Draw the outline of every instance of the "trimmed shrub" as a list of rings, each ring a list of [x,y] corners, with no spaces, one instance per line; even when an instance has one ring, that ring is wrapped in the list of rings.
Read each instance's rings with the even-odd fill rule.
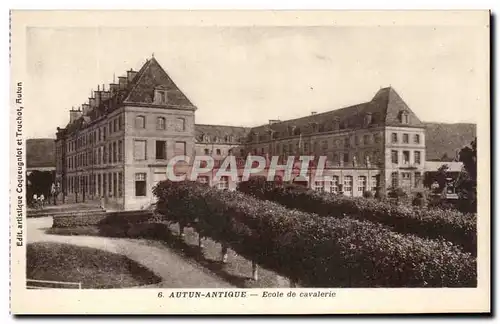
[[[133,224],[145,222],[149,222],[155,220],[159,220],[160,215],[155,215],[149,211],[129,211],[125,212],[117,212],[101,213],[89,215],[69,215],[53,216],[53,223],[52,227],[57,228],[65,228],[85,226],[104,225],[116,225]]]
[[[369,199],[374,197],[373,193],[370,191],[364,191],[363,193],[363,197]]]
[[[414,208],[410,206],[401,206],[375,200],[369,199],[309,191],[284,190],[280,188],[257,188],[260,181],[256,177],[249,180],[250,184],[240,188],[242,192],[252,195],[260,199],[275,201],[287,207],[317,214],[324,217],[339,218],[347,216],[361,220],[367,220],[383,224],[400,233],[412,233],[423,237],[444,239],[459,245],[466,251],[476,254],[476,214],[464,214],[454,210],[448,210],[433,208]]]
[[[157,211],[168,218],[173,214],[178,222],[184,216],[186,222],[197,218],[194,228],[217,241],[226,243],[237,253],[283,275],[311,286],[323,287],[476,287],[476,262],[473,256],[444,241],[428,240],[412,235],[404,235],[394,232],[379,224],[347,218],[340,219],[323,217],[310,213],[288,209],[280,204],[256,199],[240,192],[222,191],[193,182],[178,182],[162,181],[153,189],[160,202]]]

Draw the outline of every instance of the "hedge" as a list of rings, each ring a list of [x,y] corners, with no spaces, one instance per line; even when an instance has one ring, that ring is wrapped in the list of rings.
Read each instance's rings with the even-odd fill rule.
[[[265,267],[297,281],[317,287],[476,287],[476,259],[469,253],[465,253],[455,246],[443,241],[424,239],[414,235],[404,235],[394,232],[379,224],[347,218],[327,218],[297,210],[292,210],[273,202],[260,200],[239,192],[223,191],[193,182],[178,182],[162,181],[152,190],[158,199],[157,211],[173,221],[189,223],[203,235],[228,245],[237,253]]]
[[[160,220],[158,215],[154,215],[151,211],[143,211],[111,212],[106,213],[86,214],[68,215],[54,216],[52,228],[67,228],[84,226],[105,225],[119,225],[140,223],[157,220]]]
[[[296,190],[288,188],[275,187],[273,183],[267,182],[263,176],[251,177],[248,181],[240,183],[238,190],[261,199],[271,200],[290,208],[294,208],[327,217],[338,218],[348,217],[376,222],[386,225],[398,232],[415,234],[422,237],[435,238],[442,238],[460,246],[466,251],[476,254],[477,239],[476,224],[476,214],[465,214],[457,211],[434,208],[427,208],[407,206],[399,206],[376,200],[359,197],[349,197],[339,194],[322,193],[311,190]]]

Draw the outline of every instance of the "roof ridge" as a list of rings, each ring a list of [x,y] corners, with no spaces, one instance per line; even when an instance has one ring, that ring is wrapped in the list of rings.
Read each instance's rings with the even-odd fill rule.
[[[154,56],[153,58],[147,60],[139,70],[137,74],[132,81],[134,81],[133,85],[132,86],[128,91],[123,102],[126,102],[129,98],[132,92],[133,92],[140,82],[140,81],[144,75],[147,68],[148,67],[151,65],[152,60],[154,60]]]

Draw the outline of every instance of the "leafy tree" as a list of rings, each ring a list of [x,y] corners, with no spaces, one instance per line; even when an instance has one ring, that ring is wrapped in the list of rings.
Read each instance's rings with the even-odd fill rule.
[[[477,180],[477,137],[471,142],[470,146],[471,147],[467,146],[461,149],[459,153],[459,161],[461,161],[470,178],[474,182],[478,181]]]
[[[471,142],[470,146],[467,146],[461,149],[459,153],[459,160],[463,163],[466,174],[462,173],[459,185],[458,184],[459,194],[463,201],[468,202],[464,205],[463,203],[462,210],[474,212],[477,210],[477,204],[476,200],[477,194],[477,137]]]

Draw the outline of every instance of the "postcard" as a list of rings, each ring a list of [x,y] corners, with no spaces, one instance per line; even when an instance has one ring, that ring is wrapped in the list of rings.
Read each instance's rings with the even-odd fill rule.
[[[12,10],[11,15],[10,140],[11,308],[12,314],[321,314],[490,313],[490,11],[129,11]]]

